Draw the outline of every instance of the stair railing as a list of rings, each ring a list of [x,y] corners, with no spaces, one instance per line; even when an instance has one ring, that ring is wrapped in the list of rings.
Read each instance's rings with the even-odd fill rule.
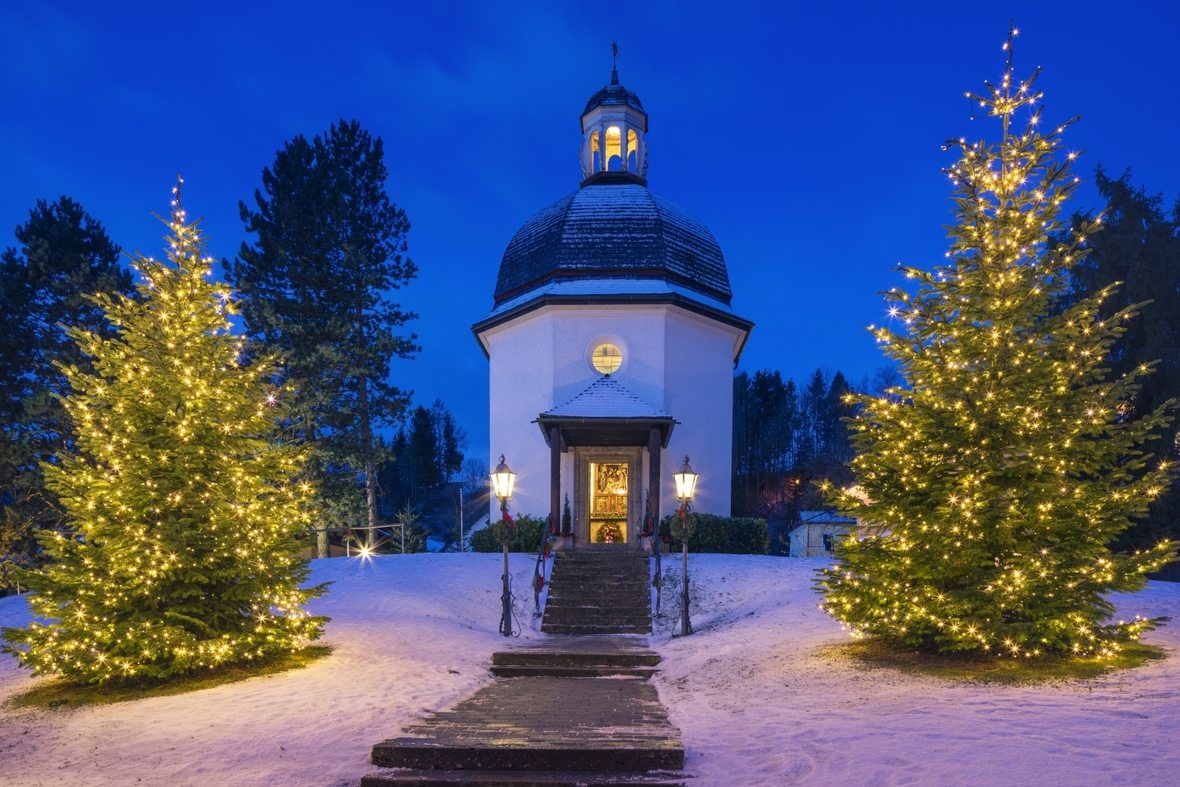
[[[661,563],[662,543],[657,531],[651,538],[650,543],[650,547],[654,564],[651,582],[655,589],[655,601],[653,607],[653,619],[660,617],[660,612],[662,588],[662,570]]]
[[[553,555],[551,547],[550,538],[543,532],[538,549],[534,572],[533,583],[535,608],[534,617],[542,617],[548,593],[548,585],[552,572]]]

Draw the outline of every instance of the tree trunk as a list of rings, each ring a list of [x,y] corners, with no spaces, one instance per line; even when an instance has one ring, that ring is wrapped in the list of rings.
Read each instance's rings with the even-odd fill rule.
[[[373,439],[369,416],[369,405],[367,391],[367,376],[361,375],[358,381],[358,395],[360,407],[362,439],[363,450],[365,457],[365,476],[369,526],[367,543],[371,551],[376,546],[377,534],[375,529],[377,525],[377,492],[374,463],[372,459]]]
[[[326,558],[330,557],[329,538],[329,534],[324,530],[320,530],[317,534],[317,556],[320,558]]]

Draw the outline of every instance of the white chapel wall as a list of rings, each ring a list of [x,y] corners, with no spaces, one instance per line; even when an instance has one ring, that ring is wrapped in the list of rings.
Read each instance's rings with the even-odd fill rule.
[[[693,510],[724,515],[730,514],[733,355],[740,331],[673,306],[621,306],[545,307],[486,333],[490,358],[490,455],[493,466],[501,453],[518,476],[512,511],[542,517],[549,513],[549,449],[535,421],[540,413],[572,400],[599,377],[587,361],[587,352],[601,338],[619,344],[625,359],[614,377],[640,399],[678,419],[669,447],[663,451],[661,473],[661,514],[673,513],[677,505],[671,476],[687,452],[700,478]],[[562,455],[562,500],[573,492],[573,454]],[[493,500],[489,516],[498,518],[498,506]]]
[[[693,511],[729,516],[731,511],[732,419],[733,364],[735,345],[740,335],[738,330],[679,309],[669,308],[666,336],[666,393],[664,406],[679,422],[663,455],[662,468],[665,479],[661,501],[661,513],[674,512],[677,506],[670,474],[678,468],[687,453],[693,468],[699,475]]]
[[[489,349],[490,414],[489,435],[490,463],[493,468],[502,453],[512,470],[518,474],[511,508],[512,512],[544,517],[549,513],[549,449],[535,420],[537,415],[553,407],[553,322],[549,314],[535,313],[526,318],[492,330],[485,335]],[[499,517],[499,502],[492,498],[488,515],[495,522]]]

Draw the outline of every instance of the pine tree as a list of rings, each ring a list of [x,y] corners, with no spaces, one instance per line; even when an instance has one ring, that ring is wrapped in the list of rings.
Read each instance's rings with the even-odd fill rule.
[[[237,260],[225,263],[227,278],[240,294],[248,334],[270,349],[284,351],[290,379],[300,382],[291,410],[305,439],[312,445],[312,470],[321,480],[321,505],[340,517],[357,510],[367,511],[366,525],[377,526],[377,469],[388,455],[378,431],[403,421],[411,395],[389,383],[391,359],[412,357],[419,349],[414,335],[402,335],[399,330],[416,316],[392,300],[393,293],[416,277],[416,267],[406,255],[410,221],[384,191],[387,174],[381,137],[374,138],[355,121],[341,121],[310,141],[300,134],[277,153],[273,166],[262,171],[263,190],[254,192],[255,211],[240,202],[240,214],[248,232],[258,235],[254,246],[243,243]]]
[[[131,274],[119,265],[119,249],[107,235],[101,224],[70,198],[64,196],[50,203],[40,199],[14,234],[20,249],[8,248],[0,257],[0,589],[4,584],[12,564],[32,565],[38,557],[34,533],[37,528],[58,526],[62,513],[54,494],[46,490],[39,463],[53,455],[71,439],[59,397],[69,392],[67,380],[54,363],[87,367],[88,361],[61,329],[62,324],[84,328],[104,336],[114,335],[98,308],[86,298],[96,292],[132,294]]]
[[[1105,201],[1103,231],[1093,238],[1091,254],[1074,269],[1071,279],[1071,297],[1081,299],[1119,281],[1127,283],[1102,303],[1100,315],[1104,319],[1133,303],[1148,302],[1138,317],[1126,323],[1127,331],[1112,345],[1110,366],[1113,374],[1122,374],[1143,364],[1158,361],[1151,376],[1137,392],[1134,406],[1136,414],[1148,413],[1170,398],[1180,396],[1180,198],[1168,210],[1161,195],[1149,195],[1144,187],[1132,184],[1130,169],[1114,180],[1099,165],[1093,179],[1098,192]],[[1145,548],[1162,538],[1180,539],[1180,485],[1174,485],[1155,500],[1147,517],[1122,534],[1116,547],[1124,549]],[[1174,421],[1149,448],[1161,454],[1176,455],[1178,426]],[[1091,215],[1078,213],[1072,218],[1075,225],[1091,220]]]
[[[166,676],[290,651],[317,637],[326,618],[307,615],[300,605],[324,592],[324,586],[299,589],[310,573],[296,537],[307,525],[309,485],[298,483],[303,449],[273,441],[274,426],[289,392],[269,384],[275,373],[273,357],[242,366],[244,342],[232,333],[230,318],[237,310],[227,287],[210,282],[211,264],[196,222],[187,224],[177,196],[169,222],[170,264],[137,255],[133,267],[143,279],[137,299],[99,295],[93,299],[119,334],[109,339],[85,328],[71,328],[69,334],[91,361],[93,371],[63,366],[72,392],[62,400],[77,439],[45,468],[47,483],[66,507],[69,528],[38,534],[52,562],[44,572],[22,571],[19,576],[34,592],[30,604],[39,619],[25,629],[5,629],[6,649],[35,671],[87,682]]]
[[[955,216],[947,264],[932,271],[903,268],[918,284],[913,294],[897,288],[885,294],[904,329],[873,329],[910,389],[893,391],[895,397],[853,396],[861,411],[854,423],[855,470],[860,484],[835,494],[843,512],[861,519],[857,533],[836,548],[840,562],[820,575],[824,609],[859,632],[943,652],[977,650],[1022,657],[1068,653],[1106,656],[1160,621],[1108,622],[1114,610],[1107,594],[1142,589],[1146,575],[1176,554],[1167,541],[1135,554],[1113,554],[1107,546],[1168,486],[1172,471],[1141,448],[1169,419],[1169,403],[1136,420],[1128,410],[1148,363],[1115,377],[1107,373],[1109,351],[1137,309],[1130,306],[1104,319],[1099,311],[1112,286],[1070,306],[1063,303],[1071,268],[1087,255],[1087,238],[1100,229],[1100,219],[1082,224],[1066,242],[1052,243],[1049,236],[1063,229],[1061,207],[1079,183],[1061,156],[1063,124],[1047,135],[1038,134],[1039,107],[1022,131],[1014,128],[1014,114],[1041,101],[1032,81],[1012,82],[1011,31],[1007,69],[1001,83],[984,96],[968,95],[1003,125],[998,143],[955,141],[963,156],[947,171],[954,187]]]

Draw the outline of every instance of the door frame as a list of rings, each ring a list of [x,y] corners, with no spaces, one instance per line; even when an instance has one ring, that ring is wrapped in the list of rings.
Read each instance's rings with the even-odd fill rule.
[[[628,464],[628,481],[626,533],[626,548],[639,548],[638,542],[642,528],[643,508],[643,449],[639,447],[586,447],[573,447],[574,459],[573,531],[575,535],[575,544],[582,545],[590,544],[589,500],[589,464],[596,463],[624,462]]]

